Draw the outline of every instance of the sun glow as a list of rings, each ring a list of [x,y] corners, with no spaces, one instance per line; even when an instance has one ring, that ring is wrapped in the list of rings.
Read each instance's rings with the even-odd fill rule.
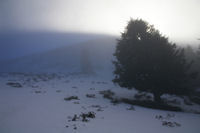
[[[151,0],[147,1],[141,0],[122,0],[114,1],[116,0],[103,1],[105,0],[99,1],[92,1],[88,0],[88,4],[82,3],[80,7],[78,6],[79,10],[74,10],[75,13],[79,18],[76,19],[80,22],[74,23],[74,17],[71,22],[67,24],[60,25],[60,30],[69,30],[69,29],[78,31],[87,32],[97,32],[111,34],[119,35],[120,33],[124,31],[124,27],[126,26],[128,21],[132,18],[134,19],[139,18],[143,19],[152,24],[164,35],[168,37],[172,40],[180,41],[185,42],[189,41],[194,40],[200,36],[199,32],[196,28],[198,27],[198,23],[200,23],[200,19],[198,19],[197,10],[191,10],[194,12],[190,12],[189,8],[197,9],[197,5],[195,5],[195,2],[191,3],[187,1],[184,3],[179,0],[170,1],[156,0]],[[70,21],[67,16],[62,22]]]
[[[36,0],[32,1],[20,0],[12,0],[12,2],[8,2],[4,1],[0,3],[2,12],[4,12],[3,17],[4,22],[2,25],[3,28],[10,28],[34,30],[49,30],[67,32],[71,31],[74,32],[90,32],[111,34],[118,35],[123,32],[126,25],[130,18],[137,19],[135,18],[140,18],[154,25],[160,32],[168,37],[173,40],[179,40],[188,42],[195,41],[200,37],[200,31],[199,26],[200,22],[200,18],[198,13],[200,12],[200,1],[196,0],[128,0],[72,0],[74,1],[66,0]]]

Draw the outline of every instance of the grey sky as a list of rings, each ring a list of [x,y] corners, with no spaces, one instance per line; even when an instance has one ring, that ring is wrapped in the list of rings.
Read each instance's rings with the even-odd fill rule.
[[[71,31],[82,32],[90,32],[101,33],[114,34],[119,35],[120,32],[122,32],[128,21],[130,17],[135,18],[141,18],[147,21],[152,24],[164,34],[174,41],[188,43],[198,43],[197,38],[200,38],[200,0],[0,0],[0,30],[42,30],[58,31],[67,32]]]

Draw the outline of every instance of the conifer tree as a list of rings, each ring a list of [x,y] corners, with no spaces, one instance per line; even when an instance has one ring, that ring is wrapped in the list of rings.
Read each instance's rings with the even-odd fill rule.
[[[114,71],[115,77],[113,80],[113,82],[118,84],[119,86],[130,89],[134,88],[141,91],[151,92],[154,96],[154,100],[157,102],[161,102],[161,95],[165,93],[172,94],[183,95],[188,93],[192,89],[189,83],[191,77],[189,71],[191,64],[186,62],[183,49],[177,48],[176,44],[169,42],[167,38],[159,33],[159,31],[155,29],[153,25],[149,25],[147,22],[140,19],[135,20],[131,19],[128,24],[124,31],[121,35],[121,37],[118,41],[114,55],[117,59],[113,62],[115,66],[115,70]]]

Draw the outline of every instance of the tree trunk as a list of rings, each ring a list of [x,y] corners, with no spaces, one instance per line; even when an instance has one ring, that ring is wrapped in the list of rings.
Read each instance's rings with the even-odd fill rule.
[[[154,94],[153,92],[154,98],[154,102],[161,103],[162,101],[161,97],[161,93],[155,92]]]

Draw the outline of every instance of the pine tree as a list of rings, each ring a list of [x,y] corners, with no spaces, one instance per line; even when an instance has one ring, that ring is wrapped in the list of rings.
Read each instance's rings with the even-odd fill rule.
[[[183,49],[177,48],[176,44],[169,42],[167,38],[159,33],[159,31],[155,29],[153,25],[149,25],[147,22],[140,19],[135,20],[131,19],[128,24],[124,31],[121,35],[121,37],[118,41],[114,55],[117,59],[113,62],[115,66],[115,72],[114,70],[115,77],[112,81],[120,86],[130,89],[134,88],[141,91],[151,92],[154,96],[154,100],[157,102],[161,102],[161,95],[165,93],[171,94],[175,94],[180,95],[189,93],[190,86],[189,81],[191,78],[188,73],[189,68],[192,65],[186,62]]]

